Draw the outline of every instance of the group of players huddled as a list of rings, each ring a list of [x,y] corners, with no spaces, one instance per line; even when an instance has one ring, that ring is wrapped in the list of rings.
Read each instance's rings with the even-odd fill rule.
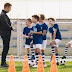
[[[62,39],[58,24],[56,23],[54,18],[48,18],[48,24],[50,24],[50,28],[48,30],[48,26],[45,22],[45,16],[42,14],[38,15],[33,15],[31,20],[30,18],[26,20],[26,26],[23,31],[23,35],[26,39],[25,44],[25,48],[27,48],[27,53],[28,59],[29,61],[34,60],[35,60],[35,65],[34,63],[33,67],[37,67],[38,65],[38,56],[41,55],[42,55],[42,56],[44,67],[47,67],[46,63],[45,65],[45,60],[44,53],[47,43],[47,33],[49,30],[50,36],[50,44],[52,51],[52,55],[55,55],[56,57],[56,61],[58,66],[59,64],[59,57],[58,50],[58,46],[60,43]],[[72,43],[72,41],[71,41],[67,44],[66,45],[64,55],[62,58],[62,59],[66,59],[68,48]],[[30,51],[31,50],[32,55],[30,58]]]

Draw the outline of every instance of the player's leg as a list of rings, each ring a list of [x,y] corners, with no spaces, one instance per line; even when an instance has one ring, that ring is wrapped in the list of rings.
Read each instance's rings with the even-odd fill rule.
[[[36,53],[37,51],[36,59],[36,63],[38,66],[38,59],[41,52],[40,51],[41,46],[42,48],[42,44],[36,44]]]
[[[72,46],[72,39],[70,42],[66,44],[64,55],[62,58],[62,59],[66,59],[67,54],[68,50],[68,49],[70,46],[71,44]]]
[[[52,60],[52,56],[55,55],[55,47],[53,42],[50,42],[51,49],[52,51],[52,55],[50,60],[50,64]]]
[[[27,55],[29,61],[30,59],[30,45],[25,45],[25,48],[27,48]]]
[[[56,45],[55,48],[55,53],[56,57],[57,65],[59,65],[59,57],[58,50],[58,46],[61,41],[62,40],[56,39],[55,40]]]
[[[43,61],[44,67],[48,67],[47,66],[45,63],[45,56],[44,52],[47,44],[47,40],[43,40],[42,46],[41,49],[41,53]]]
[[[55,53],[55,47],[53,42],[50,42],[51,49],[52,51],[52,55],[56,54]]]
[[[58,65],[59,65],[59,61],[58,63],[59,59],[58,48],[59,47],[55,46],[55,53],[57,64]]]
[[[37,67],[38,65],[38,60],[40,52],[40,49],[41,45],[40,44],[36,44],[32,46],[35,47],[35,58],[36,64],[32,67]]]
[[[33,47],[33,43],[30,44],[31,48],[31,53],[32,55],[31,60],[35,60],[35,49]]]

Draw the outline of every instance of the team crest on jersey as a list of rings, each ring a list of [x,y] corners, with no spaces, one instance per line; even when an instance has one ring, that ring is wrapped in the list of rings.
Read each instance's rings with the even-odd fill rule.
[[[34,32],[37,32],[37,28],[34,28]]]
[[[42,30],[42,27],[41,28]]]
[[[53,30],[54,32],[54,28],[53,26]]]

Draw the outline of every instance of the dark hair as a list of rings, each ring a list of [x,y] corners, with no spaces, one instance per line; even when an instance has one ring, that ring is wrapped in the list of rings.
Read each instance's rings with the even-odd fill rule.
[[[10,3],[5,3],[4,6],[4,8],[12,6]]]
[[[50,20],[55,21],[55,19],[53,18],[48,18],[48,20],[52,19]]]
[[[45,15],[44,14],[40,14],[40,17],[43,21],[45,19]]]
[[[32,23],[32,20],[29,18],[26,20]]]
[[[31,17],[33,17],[38,20],[36,21],[39,21],[39,16],[38,15],[34,15]]]

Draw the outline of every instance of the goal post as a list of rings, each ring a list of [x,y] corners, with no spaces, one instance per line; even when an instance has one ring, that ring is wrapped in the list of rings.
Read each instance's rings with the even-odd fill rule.
[[[22,56],[23,43],[23,31],[22,26],[23,26],[21,21],[19,19],[17,22],[17,56],[20,56],[18,57]]]

